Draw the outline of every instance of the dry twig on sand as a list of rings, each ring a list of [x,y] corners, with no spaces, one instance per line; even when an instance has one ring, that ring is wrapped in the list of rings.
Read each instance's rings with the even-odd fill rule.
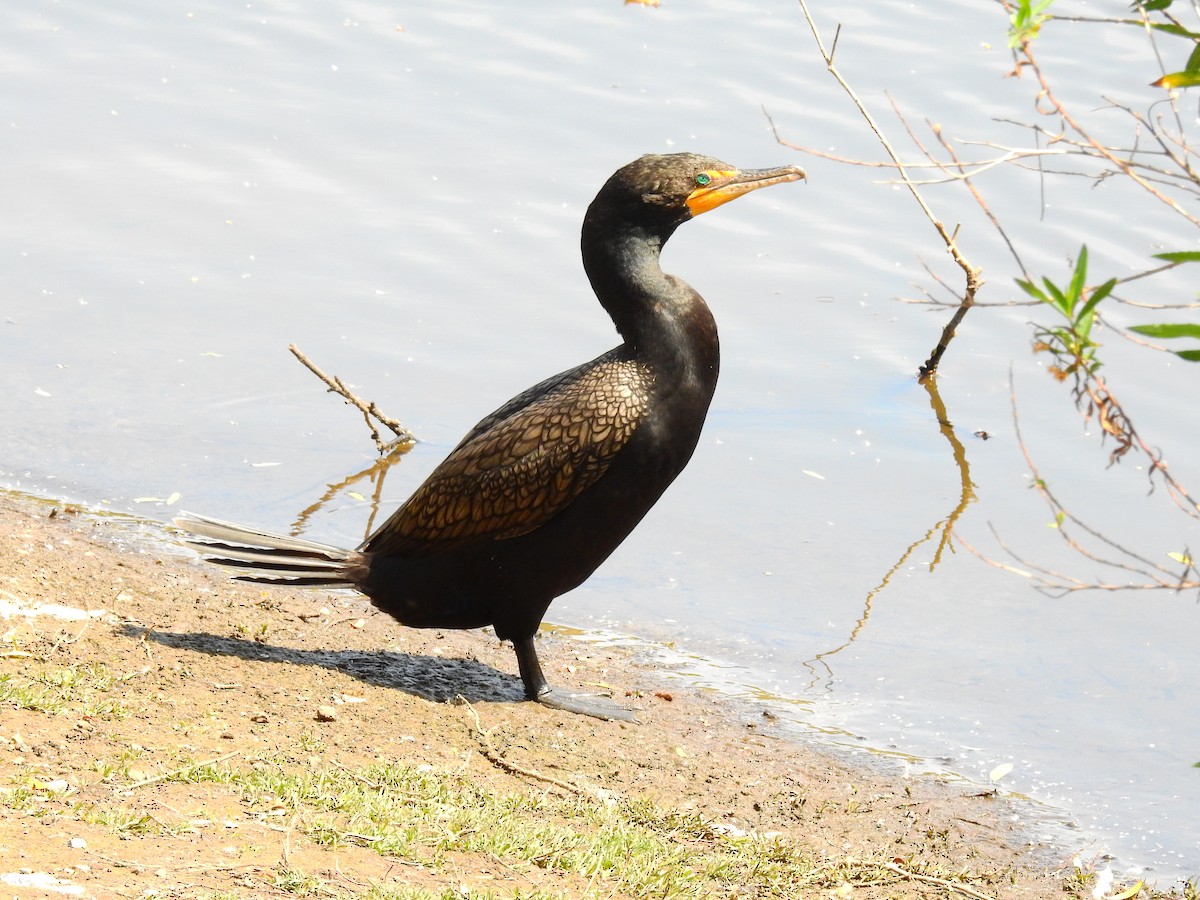
[[[578,796],[590,796],[590,791],[570,783],[508,761],[491,744],[491,729],[484,731],[479,714],[471,703],[460,697],[461,702],[465,705],[473,717],[475,734],[480,743],[480,753],[494,765],[511,774],[547,783]]]

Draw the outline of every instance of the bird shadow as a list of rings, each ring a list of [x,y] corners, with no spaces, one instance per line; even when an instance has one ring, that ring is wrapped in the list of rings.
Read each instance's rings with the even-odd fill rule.
[[[128,637],[153,641],[164,646],[218,656],[233,657],[247,661],[283,663],[326,668],[343,672],[367,684],[394,689],[434,702],[446,702],[461,697],[470,702],[514,702],[526,700],[520,679],[473,659],[441,657],[411,654],[399,651],[305,650],[201,632],[168,632],[126,625],[123,630]]]

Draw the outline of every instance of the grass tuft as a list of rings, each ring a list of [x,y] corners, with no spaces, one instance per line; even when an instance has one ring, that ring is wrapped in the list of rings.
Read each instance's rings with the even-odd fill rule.
[[[509,869],[531,873],[538,870],[583,880],[590,896],[699,898],[746,896],[793,896],[799,888],[835,888],[843,884],[865,884],[897,880],[869,861],[832,867],[781,837],[723,835],[701,816],[665,811],[646,800],[614,801],[539,793],[494,793],[458,775],[402,765],[376,765],[354,771],[338,768],[297,772],[285,764],[259,760],[243,770],[208,764],[181,769],[170,780],[225,784],[239,791],[243,803],[263,815],[282,806],[306,835],[320,845],[333,848],[354,845],[445,873],[462,854],[498,860]],[[376,900],[436,900],[444,896],[486,898],[491,894],[433,893],[418,889],[388,890],[377,888],[368,895]],[[281,872],[275,886],[301,895],[316,889],[293,871],[286,879]],[[521,893],[522,898],[544,900],[561,894]]]
[[[117,679],[102,663],[57,668],[31,674],[0,674],[0,704],[12,704],[17,708],[53,715],[70,715],[108,720],[127,717],[129,711],[113,697],[101,696],[110,692]]]

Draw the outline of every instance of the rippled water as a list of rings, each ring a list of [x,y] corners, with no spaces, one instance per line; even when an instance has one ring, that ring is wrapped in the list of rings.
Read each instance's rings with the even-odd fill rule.
[[[287,355],[290,341],[405,421],[424,441],[390,474],[383,495],[394,507],[479,417],[528,384],[608,348],[616,335],[589,292],[578,259],[578,223],[595,190],[617,166],[646,151],[699,150],[748,167],[799,162],[810,182],[767,190],[680,229],[663,261],[707,296],[722,328],[723,380],[695,461],[638,532],[589,583],[552,607],[551,620],[667,640],[710,661],[695,676],[752,697],[781,696],[806,728],[982,780],[1000,762],[1016,764],[1003,784],[1075,824],[1086,845],[1163,881],[1200,870],[1200,663],[1195,652],[1200,610],[1190,595],[1086,592],[1052,600],[955,545],[939,548],[940,530],[962,501],[961,474],[931,398],[912,376],[938,337],[947,313],[895,300],[939,290],[922,265],[955,279],[927,223],[882,173],[797,154],[774,143],[763,107],[788,140],[844,156],[879,158],[873,139],[818,59],[798,8],[789,2],[526,3],[504,8],[474,0],[398,7],[374,4],[82,2],[28,3],[0,13],[5,214],[0,299],[0,482],[165,518],[178,507],[279,528],[375,456],[360,423]],[[938,385],[975,490],[956,527],[971,545],[1008,562],[990,529],[1030,560],[1089,579],[1104,573],[1061,549],[1014,438],[1009,373],[1030,451],[1062,500],[1154,559],[1187,543],[1182,527],[1131,460],[1106,470],[1106,453],[1029,351],[1028,308],[973,310],[944,362]],[[895,1],[842,11],[838,63],[900,143],[885,91],[920,125],[928,117],[953,136],[1027,140],[994,117],[1031,119],[1031,85],[1011,79],[999,9],[962,0],[927,10]],[[1024,241],[1027,262],[1055,274],[1086,239],[1099,273],[1132,272],[1150,252],[1182,248],[1171,223],[1119,187],[1051,180],[1043,220],[1038,179],[1001,170],[983,182],[994,209]],[[1194,484],[1198,425],[1185,389],[1196,372],[1110,339],[1104,357],[1143,431]],[[1048,28],[1041,53],[1068,97],[1090,110],[1101,92],[1144,108],[1156,70],[1139,37],[1085,32],[1110,55],[1077,53],[1078,27]],[[928,193],[989,279],[985,300],[1012,299],[1013,264],[965,192],[949,186]],[[338,492],[308,522],[316,538],[359,541],[370,511],[363,482]]]

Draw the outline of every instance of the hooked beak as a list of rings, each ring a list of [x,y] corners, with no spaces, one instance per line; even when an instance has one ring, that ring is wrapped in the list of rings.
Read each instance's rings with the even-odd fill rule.
[[[751,170],[711,170],[703,173],[698,177],[708,176],[708,183],[698,187],[687,197],[686,203],[693,216],[699,215],[738,197],[757,189],[781,183],[799,180],[806,177],[804,170],[794,165],[775,168]]]

